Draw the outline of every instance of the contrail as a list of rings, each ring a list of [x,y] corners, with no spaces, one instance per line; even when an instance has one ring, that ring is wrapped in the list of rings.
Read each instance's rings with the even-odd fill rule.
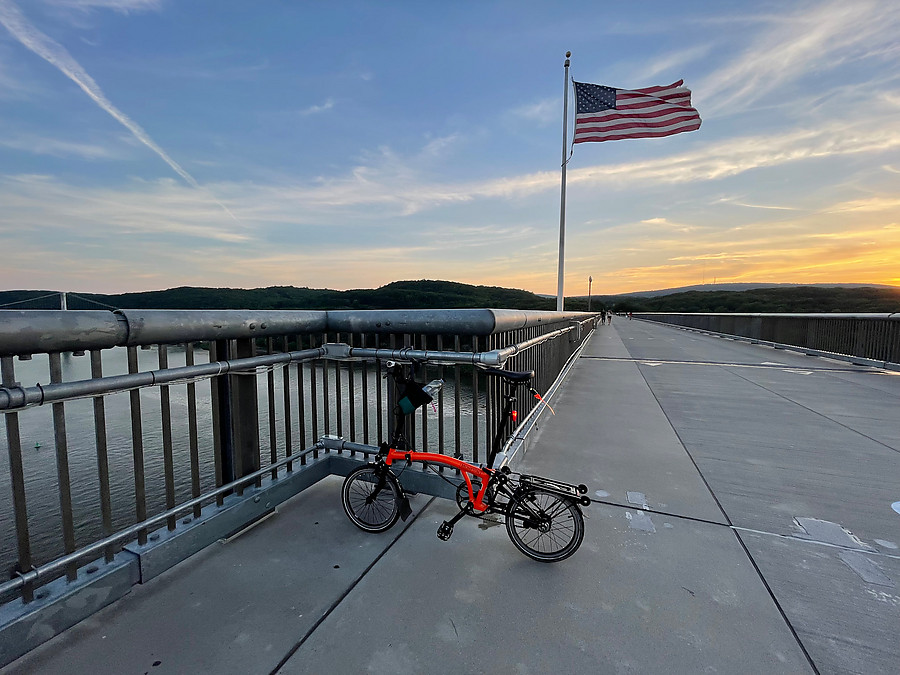
[[[109,101],[97,84],[63,46],[41,32],[29,23],[16,5],[6,0],[0,0],[0,22],[21,44],[58,69],[75,83],[104,110],[132,133],[134,137],[151,149],[191,186],[199,190],[209,193],[185,170],[160,147],[155,143],[143,129]],[[213,197],[216,202],[236,221],[238,220],[226,206]]]

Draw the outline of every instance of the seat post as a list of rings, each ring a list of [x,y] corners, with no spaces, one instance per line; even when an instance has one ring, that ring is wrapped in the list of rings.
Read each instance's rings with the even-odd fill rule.
[[[487,464],[488,468],[492,468],[497,455],[500,451],[509,422],[513,406],[516,400],[515,393],[515,383],[506,379],[505,384],[505,390],[503,396],[504,403],[500,422],[493,440]]]

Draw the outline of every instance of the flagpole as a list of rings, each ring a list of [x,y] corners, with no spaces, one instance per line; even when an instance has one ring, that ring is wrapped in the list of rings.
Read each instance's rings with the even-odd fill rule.
[[[566,155],[567,135],[568,100],[569,69],[571,52],[567,51],[564,64],[565,70],[564,103],[563,130],[561,177],[561,195],[560,218],[558,264],[558,278],[557,311],[564,311],[564,263],[565,227],[566,185],[566,169],[567,159]]]

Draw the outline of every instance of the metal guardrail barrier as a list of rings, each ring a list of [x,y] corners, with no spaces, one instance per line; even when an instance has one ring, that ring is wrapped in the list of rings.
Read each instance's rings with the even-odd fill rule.
[[[114,563],[132,538],[135,550],[152,545],[153,528],[164,524],[163,537],[189,522],[226,508],[247,489],[274,484],[331,451],[318,441],[324,434],[346,438],[350,456],[388,436],[387,381],[382,378],[381,359],[423,360],[422,380],[438,377],[448,382],[436,399],[437,421],[429,420],[425,410],[413,417],[410,438],[422,450],[464,454],[475,461],[484,460],[500,414],[499,381],[480,376],[478,365],[535,371],[534,388],[544,393],[591,331],[593,314],[494,310],[284,311],[4,311],[0,311],[0,405],[5,427],[0,464],[0,562],[12,574],[0,584],[0,598],[20,607],[40,602],[50,581],[75,585],[88,572]],[[31,439],[52,434],[52,450],[28,449]],[[520,419],[526,419],[538,401],[523,396],[518,402]],[[40,384],[17,381],[37,374]]]
[[[740,337],[756,341],[794,347],[822,355],[865,359],[883,367],[900,364],[900,313],[878,314],[716,314],[634,313],[636,318]]]

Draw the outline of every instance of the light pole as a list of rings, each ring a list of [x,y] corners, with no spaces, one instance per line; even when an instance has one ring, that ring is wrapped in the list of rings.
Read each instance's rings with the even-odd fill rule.
[[[589,276],[589,285],[588,302],[588,306],[587,311],[590,312],[591,310],[591,292],[592,276]]]

